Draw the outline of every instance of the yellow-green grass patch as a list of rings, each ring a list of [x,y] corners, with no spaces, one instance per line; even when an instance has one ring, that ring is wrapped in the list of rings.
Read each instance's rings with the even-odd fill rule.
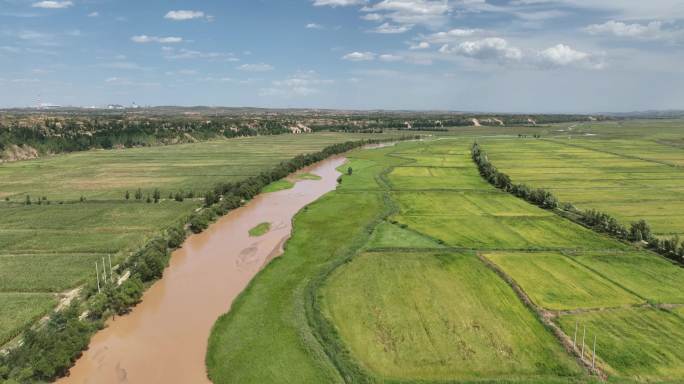
[[[289,180],[283,179],[273,182],[262,189],[261,193],[267,193],[276,192],[282,190],[290,189],[294,187],[294,183],[290,182]]]
[[[405,166],[407,167],[397,167],[388,176],[393,189],[479,189],[486,185],[474,167],[460,168],[413,167]]]
[[[296,177],[299,180],[320,180],[321,178],[320,176],[310,173],[300,173],[302,174],[297,174]]]
[[[499,192],[486,186],[485,192],[458,191],[444,191],[396,192],[392,193],[393,199],[399,204],[401,215],[420,216],[502,216],[525,216],[546,217],[554,215],[503,192]]]
[[[375,248],[442,248],[443,246],[433,239],[411,230],[407,228],[403,228],[397,224],[392,224],[384,221],[375,228],[370,239],[365,247],[370,249]]]
[[[364,253],[338,269],[329,279],[322,291],[324,312],[336,327],[342,340],[362,366],[379,378],[393,380],[453,380],[514,379],[537,378],[541,376],[570,377],[579,376],[582,372],[551,335],[519,300],[508,286],[472,254],[434,253],[388,253]]]
[[[47,313],[56,303],[55,295],[49,294],[25,293],[0,293],[0,307],[1,311],[0,320],[0,346],[4,344],[16,336],[28,326]]]
[[[607,254],[592,253],[575,256],[576,260],[611,280],[621,285],[652,302],[672,304],[684,304],[684,269],[678,266],[656,254],[631,252],[627,253]]]
[[[450,246],[479,249],[535,249],[539,250],[550,249],[624,249],[627,246],[555,216],[545,217],[515,217],[465,216],[461,217],[447,216],[409,216],[399,215],[394,217],[399,222],[405,224],[410,228],[436,239],[440,239]]]
[[[90,273],[95,276],[94,263],[107,256],[102,254],[34,254],[12,255],[0,254],[0,292],[62,292],[83,282]]]
[[[259,224],[253,228],[249,230],[249,235],[252,237],[257,237],[262,236],[267,233],[270,229],[272,224],[268,222],[264,222]]]
[[[662,310],[647,308],[622,309],[599,311],[563,316],[559,317],[559,323],[566,334],[573,335],[577,324],[579,324],[579,340],[586,325],[586,342],[593,348],[594,335],[597,340],[597,356],[600,365],[611,375],[623,378],[645,382],[681,382],[684,378],[684,319]]]
[[[561,254],[553,252],[497,252],[484,255],[501,268],[504,272],[515,280],[528,295],[534,303],[543,308],[553,310],[564,310],[584,308],[616,307],[620,306],[643,303],[644,301],[615,284]]]

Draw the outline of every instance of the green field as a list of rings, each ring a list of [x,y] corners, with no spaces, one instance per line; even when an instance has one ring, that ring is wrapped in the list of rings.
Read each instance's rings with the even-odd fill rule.
[[[635,296],[614,283],[600,276],[583,266],[575,262],[570,258],[559,253],[543,252],[526,253],[506,252],[488,254],[484,255],[498,265],[522,287],[537,305],[543,308],[553,310],[564,310],[580,308],[593,308],[612,307],[644,303],[645,301]],[[616,259],[622,256],[611,256]]]
[[[204,192],[219,182],[240,180],[257,174],[299,154],[315,152],[331,144],[368,137],[369,135],[324,133],[298,136],[289,135],[254,137],[189,144],[120,150],[82,152],[0,165],[0,257],[0,325],[0,344],[54,307],[56,294],[73,288],[95,277],[95,262],[111,255],[115,264],[167,227],[177,223],[202,204],[202,196],[178,202],[167,197],[178,192]],[[144,202],[157,187],[161,192],[161,201],[157,204]],[[142,200],[136,200],[134,194],[139,187],[143,195]],[[28,194],[33,204],[23,205]],[[130,200],[124,199],[125,191],[130,191]]]
[[[681,129],[684,124],[680,121],[636,121],[634,122],[585,124],[547,140],[519,139],[481,139],[491,161],[503,172],[509,174],[514,181],[551,190],[561,201],[572,203],[582,209],[597,209],[613,215],[626,225],[640,219],[646,219],[658,235],[684,234],[684,147],[681,142]],[[584,136],[590,132],[596,136]]]
[[[387,253],[361,253],[350,263],[338,268],[322,292],[326,299],[326,311],[339,330],[340,335],[348,344],[352,354],[358,357],[367,370],[386,380],[414,379],[431,380],[474,380],[479,378],[528,379],[538,376],[563,377],[581,376],[581,370],[518,299],[509,286],[475,257],[473,253]]]
[[[648,303],[662,303],[680,314],[682,270],[658,256],[633,250],[630,246],[594,232],[497,190],[481,179],[469,157],[469,141],[443,140],[418,143],[403,143],[391,148],[354,152],[349,156],[354,175],[344,175],[340,187],[299,215],[285,254],[265,269],[213,329],[207,362],[214,383],[245,382],[339,382],[341,374],[347,382],[540,382],[587,382],[593,379],[514,292],[513,288],[477,257],[478,253],[492,262],[528,295],[536,309],[554,319],[568,333],[567,323],[588,325],[594,313],[613,314],[615,322],[660,321],[658,316],[646,319],[654,309]],[[676,354],[676,342],[663,359],[653,358],[645,365],[621,369],[607,349],[598,349],[600,365],[612,381],[684,380],[676,364],[684,365],[684,358]],[[652,341],[644,353],[668,337],[677,338],[681,331],[673,326],[682,316],[671,313],[658,330],[660,341]],[[638,346],[642,341],[623,329],[623,345]],[[317,238],[339,237],[347,233],[341,244],[321,243]],[[385,210],[390,213],[384,220],[373,222],[372,217]],[[363,197],[375,196],[373,211]],[[256,357],[260,356],[260,370],[251,368]],[[364,214],[354,225],[348,216]],[[599,345],[616,341],[598,337]]]
[[[0,316],[0,343],[4,343],[16,336],[20,330],[39,319],[57,303],[56,298],[50,294],[40,293],[2,293],[0,296],[0,308],[2,308],[2,316]]]
[[[645,382],[654,382],[665,381],[674,383],[684,381],[684,322],[682,318],[660,310],[640,308],[590,312],[588,313],[561,317],[560,323],[567,334],[573,334],[576,322],[580,324],[580,331],[587,327],[587,342],[593,344],[594,335],[597,337],[597,356],[606,371],[617,376]]]
[[[378,149],[358,149],[348,153],[337,188],[298,213],[283,255],[265,266],[213,327],[206,358],[207,372],[213,383],[353,383],[434,384],[457,383],[591,383],[599,381],[566,343],[577,327],[587,330],[588,345],[596,338],[598,367],[610,382],[684,382],[684,269],[660,256],[593,231],[491,186],[480,176],[469,152],[475,138],[487,152],[492,162],[515,181],[550,189],[564,202],[608,212],[625,223],[645,217],[659,235],[684,233],[684,144],[681,121],[618,121],[511,128],[471,127],[440,133],[437,139],[402,143]],[[175,146],[106,151],[94,151],[1,165],[0,208],[0,345],[54,308],[60,294],[94,277],[93,263],[111,254],[115,263],[202,204],[201,195],[177,203],[169,194],[203,191],[220,181],[235,181],[254,175],[300,153],[313,152],[333,143],[367,137],[363,135],[326,133],[298,136],[254,137]],[[268,185],[264,193],[293,187],[293,181],[314,179],[305,173]],[[264,222],[248,231],[255,237],[268,232],[270,224]],[[163,199],[157,205],[144,200],[157,187]],[[123,199],[126,190],[133,194],[140,187],[143,201]],[[517,138],[517,134],[543,133],[543,139]],[[29,194],[35,204],[21,204]]]

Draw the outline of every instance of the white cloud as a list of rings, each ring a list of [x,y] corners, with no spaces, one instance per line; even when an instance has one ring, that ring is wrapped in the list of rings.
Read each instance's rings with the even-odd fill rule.
[[[325,28],[321,25],[316,23],[309,23],[304,27],[307,29],[323,29]]]
[[[382,54],[378,56],[378,58],[379,60],[387,62],[395,62],[403,60],[403,57],[398,55],[388,54]]]
[[[362,16],[361,15],[361,19],[368,21],[381,21],[385,18],[383,16],[377,13],[368,13]]]
[[[167,13],[163,18],[176,21],[183,21],[197,19],[205,19],[212,20],[214,17],[207,15],[202,11],[188,10],[172,10]]]
[[[388,23],[384,23],[378,26],[371,31],[375,33],[386,34],[397,34],[404,33],[412,29],[414,26],[409,24],[405,25],[392,25]]]
[[[214,61],[221,61],[236,62],[240,60],[231,53],[215,52],[205,52],[187,49],[183,48],[179,49],[175,49],[174,47],[164,46],[162,49],[163,54],[166,59],[174,60],[193,59],[206,59]]]
[[[448,44],[443,45],[439,51],[446,54],[454,53],[462,56],[485,60],[508,61],[518,61],[522,59],[522,53],[521,49],[512,46],[504,39],[496,37],[492,37],[479,40],[463,42],[453,47]]]
[[[36,8],[55,9],[61,9],[68,8],[74,5],[72,1],[58,1],[46,0],[48,1],[43,1],[37,2],[32,4],[32,7]]]
[[[155,43],[172,44],[179,43],[183,42],[183,39],[179,37],[163,37],[143,35],[132,36],[131,40],[136,43]]]
[[[422,42],[414,43],[409,46],[409,49],[412,50],[419,50],[426,49],[430,48],[431,45],[427,42],[423,41]]]
[[[342,57],[342,59],[350,61],[371,61],[375,59],[376,55],[375,53],[369,52],[353,52],[347,54]]]
[[[538,52],[539,64],[544,67],[554,67],[577,66],[592,69],[602,69],[605,65],[600,59],[588,53],[576,50],[565,44],[558,44],[554,46]]]
[[[256,63],[252,64],[244,64],[238,67],[239,70],[251,72],[265,72],[274,70],[274,67],[272,65],[264,63]]]
[[[382,18],[390,20],[398,24],[419,24],[431,26],[441,25],[447,22],[448,16],[452,9],[448,1],[438,0],[383,0],[373,5],[362,8],[364,12],[379,14]]]
[[[100,16],[99,12],[95,11],[90,13],[86,16],[89,17],[98,17]]]
[[[330,7],[346,6],[359,5],[367,3],[367,0],[314,0],[313,3],[314,6],[332,6]]]
[[[610,35],[618,37],[653,39],[663,36],[662,31],[662,27],[663,23],[659,21],[653,21],[646,24],[639,24],[637,23],[629,24],[622,22],[612,20],[602,24],[595,24],[587,26],[584,30],[588,33],[594,35]]]
[[[422,40],[427,42],[435,44],[446,43],[462,40],[463,38],[470,37],[474,35],[482,33],[483,31],[479,29],[461,29],[458,28],[435,33],[422,37]]]

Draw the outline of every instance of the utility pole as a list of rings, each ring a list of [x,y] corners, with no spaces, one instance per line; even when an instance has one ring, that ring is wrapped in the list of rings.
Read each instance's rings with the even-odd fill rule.
[[[103,276],[104,276],[103,280],[106,285],[107,280],[107,276],[106,269],[105,259],[103,255],[102,259],[103,265]]]
[[[98,293],[102,292],[101,291],[100,286],[99,276],[98,265],[97,261],[95,262],[96,270],[97,281]]]
[[[109,263],[110,271],[110,281],[112,284],[114,283],[113,278],[113,274],[111,260],[111,254],[108,254]]]
[[[576,348],[577,333],[578,327],[578,321],[576,321],[576,325],[574,333],[573,343],[573,347]]]
[[[582,343],[581,358],[584,359],[585,342],[586,330],[586,326],[585,324],[584,329]]]
[[[596,368],[595,367],[596,349],[596,344],[597,336],[595,335],[594,345],[593,346],[592,369]]]

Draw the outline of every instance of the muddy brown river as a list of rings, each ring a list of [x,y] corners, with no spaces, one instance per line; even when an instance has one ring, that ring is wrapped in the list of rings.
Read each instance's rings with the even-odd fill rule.
[[[299,180],[292,189],[259,195],[244,206],[227,214],[201,234],[190,236],[181,248],[174,252],[162,278],[146,291],[140,304],[128,315],[109,321],[108,326],[93,337],[87,350],[70,371],[70,375],[56,382],[61,384],[157,383],[210,383],[206,375],[205,356],[211,327],[220,315],[228,311],[233,300],[268,261],[281,254],[283,245],[291,234],[293,217],[302,208],[336,187],[336,180],[339,174],[335,169],[346,161],[343,157],[333,157],[302,170],[321,176],[321,180]],[[250,237],[247,231],[263,222],[271,222],[271,230],[261,237]]]

